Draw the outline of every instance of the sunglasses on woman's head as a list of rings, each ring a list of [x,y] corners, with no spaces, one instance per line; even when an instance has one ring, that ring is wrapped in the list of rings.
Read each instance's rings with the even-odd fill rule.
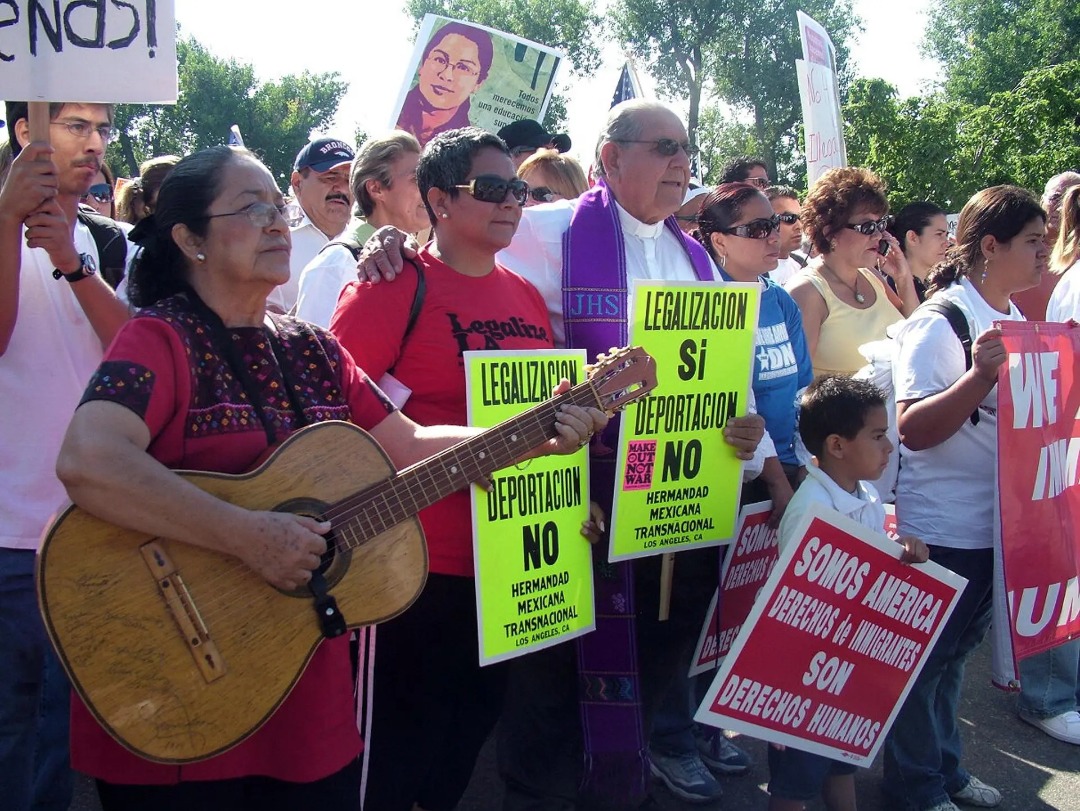
[[[854,230],[865,236],[870,236],[876,233],[880,234],[885,232],[892,221],[892,216],[886,216],[878,220],[868,220],[862,223],[854,224],[849,222],[843,227]]]
[[[548,187],[544,186],[529,188],[529,196],[534,200],[541,203],[553,202],[557,196],[555,192]]]
[[[89,188],[86,194],[81,198],[84,203],[92,196],[97,202],[102,204],[111,202],[113,198],[113,189],[107,184],[103,183],[93,185]]]
[[[514,199],[520,206],[524,206],[529,196],[529,185],[524,181],[518,178],[507,180],[494,175],[482,175],[472,179],[468,184],[457,184],[453,188],[465,190],[477,201],[499,204],[505,200],[508,190],[512,195]]]
[[[771,218],[759,218],[752,220],[745,224],[719,230],[723,233],[751,239],[765,239],[779,229],[780,220],[779,216],[774,214]]]

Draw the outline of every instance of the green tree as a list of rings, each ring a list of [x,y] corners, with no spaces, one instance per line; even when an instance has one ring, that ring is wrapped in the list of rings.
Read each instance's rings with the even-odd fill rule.
[[[110,147],[109,160],[123,174],[134,176],[140,163],[150,157],[167,153],[183,155],[227,141],[230,125],[237,124],[249,149],[260,155],[280,184],[286,185],[297,150],[308,140],[311,131],[324,128],[331,122],[348,85],[336,73],[288,75],[272,82],[258,83],[251,65],[218,58],[192,38],[177,41],[179,82],[179,97],[176,105],[118,105],[116,117],[117,142]]]
[[[840,83],[843,88],[849,76],[847,40],[859,23],[848,0],[618,0],[612,12],[614,31],[646,64],[665,96],[690,102],[688,128],[695,143],[702,106],[714,96],[741,114],[749,115],[755,143],[771,167],[787,167],[791,162],[796,126],[801,119],[801,106],[794,62],[802,53],[795,11],[802,10],[827,27],[836,47]]]
[[[715,184],[724,165],[736,157],[742,155],[752,155],[760,152],[760,147],[755,138],[752,126],[736,119],[725,109],[717,105],[710,105],[701,110],[696,131],[696,137],[699,150],[699,166],[703,183],[710,185]]]
[[[592,76],[601,64],[597,36],[603,29],[603,22],[596,12],[593,0],[408,0],[405,11],[415,19],[417,26],[427,13],[484,25],[562,50],[568,55],[572,75],[580,77]],[[566,115],[565,98],[554,92],[542,123],[549,132],[565,131]]]
[[[925,47],[929,54],[943,63],[946,90],[956,99],[979,105],[988,103],[992,94],[1012,90],[1030,70],[1080,58],[1080,5],[1073,0],[941,0],[932,5],[926,32]]]

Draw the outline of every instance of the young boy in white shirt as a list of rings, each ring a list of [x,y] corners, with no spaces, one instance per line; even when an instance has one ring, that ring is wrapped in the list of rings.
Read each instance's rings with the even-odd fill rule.
[[[800,404],[799,431],[806,449],[816,457],[817,466],[807,465],[807,476],[789,503],[779,527],[779,550],[800,539],[793,533],[812,504],[822,504],[841,513],[875,532],[884,533],[885,509],[871,481],[880,477],[894,448],[887,436],[888,421],[883,393],[873,384],[843,376],[819,377],[807,387]],[[791,748],[769,746],[769,811],[804,811],[807,801],[820,795],[828,811],[856,811],[854,765]],[[906,537],[899,540],[904,549],[900,559],[906,563],[922,563],[928,559],[928,548],[918,538]]]

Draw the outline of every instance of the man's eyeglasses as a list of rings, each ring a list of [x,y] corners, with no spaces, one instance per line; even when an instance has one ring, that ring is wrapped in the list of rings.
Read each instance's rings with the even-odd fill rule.
[[[771,185],[771,181],[766,176],[765,178],[759,177],[748,177],[743,181],[762,190],[766,189]]]
[[[92,133],[96,132],[104,144],[108,144],[113,138],[113,129],[111,125],[103,125],[95,126],[88,121],[78,120],[71,120],[67,121],[59,121],[49,122],[53,126],[60,126],[64,127],[75,137],[79,139],[88,139]]]
[[[555,201],[557,195],[551,188],[544,186],[529,188],[529,195],[534,201],[542,203],[547,203]]]
[[[113,188],[107,184],[103,183],[101,184],[95,184],[90,187],[85,195],[81,198],[82,202],[87,202],[90,197],[93,197],[98,203],[102,204],[111,203],[113,199]]]
[[[261,228],[267,228],[275,222],[276,217],[280,216],[287,221],[288,207],[285,203],[254,202],[237,211],[208,215],[204,215],[202,219],[210,219],[241,215],[245,215],[254,226]]]
[[[777,215],[780,222],[786,225],[792,225],[801,220],[801,214],[790,212],[785,212]]]
[[[455,63],[451,64],[446,55],[436,50],[429,55],[429,60],[436,65],[439,73],[443,72],[449,68],[453,70],[454,74],[472,77],[478,76],[479,70],[475,67],[466,62],[459,61]]]
[[[699,152],[699,148],[687,142],[681,142],[668,138],[661,138],[653,140],[611,139],[617,143],[634,143],[649,144],[660,155],[664,157],[671,157],[677,154],[680,149],[690,158],[695,157]]]
[[[856,231],[865,236],[870,236],[876,233],[881,234],[885,232],[892,221],[892,216],[886,216],[877,221],[869,220],[859,224],[847,223],[843,227]]]
[[[501,204],[505,199],[508,191],[520,206],[524,206],[529,196],[529,185],[524,181],[518,178],[507,180],[494,175],[482,175],[473,179],[467,184],[457,184],[453,188],[465,190],[475,199],[482,202]]]
[[[760,218],[752,220],[745,224],[719,230],[723,233],[751,239],[766,239],[779,229],[780,220],[777,214],[770,218]]]

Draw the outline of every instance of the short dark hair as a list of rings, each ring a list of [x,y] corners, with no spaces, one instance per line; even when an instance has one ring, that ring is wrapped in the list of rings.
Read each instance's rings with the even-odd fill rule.
[[[760,189],[746,182],[732,182],[720,185],[707,195],[702,203],[697,217],[698,227],[695,235],[715,263],[717,259],[711,239],[712,234],[729,228],[740,218],[743,206],[753,197],[761,194]]]
[[[946,213],[940,206],[928,201],[911,202],[902,207],[897,213],[888,230],[898,241],[902,250],[907,251],[906,236],[908,231],[913,231],[919,234],[928,226],[933,218]]]
[[[15,125],[20,119],[29,119],[29,104],[25,101],[6,101],[5,106],[6,125],[8,130],[8,137],[13,157],[17,157],[22,148],[15,136]],[[50,121],[57,118],[64,106],[71,102],[49,102],[49,115]],[[102,104],[106,109],[110,125],[115,121],[115,104]]]
[[[768,171],[768,166],[762,158],[754,156],[738,156],[727,163],[723,168],[719,182],[720,184],[745,181],[754,167],[760,167]]]
[[[421,63],[426,62],[430,54],[447,36],[456,34],[473,42],[477,48],[480,65],[478,82],[486,81],[493,59],[493,45],[490,35],[485,31],[463,23],[454,21],[446,24],[435,32],[427,44],[422,55]]]
[[[428,191],[432,188],[438,188],[455,198],[460,191],[454,186],[464,184],[476,155],[484,148],[496,149],[509,157],[509,151],[504,141],[496,135],[475,127],[465,127],[440,133],[427,144],[417,165],[417,184],[432,225],[436,225],[436,216],[427,198]]]
[[[867,417],[873,409],[885,406],[885,397],[880,388],[867,381],[859,380],[843,375],[826,375],[817,377],[806,389],[801,399],[799,411],[799,431],[805,446],[809,452],[818,457],[822,455],[827,437],[834,434],[853,440],[866,423]]]
[[[201,150],[181,159],[167,176],[159,189],[154,212],[139,222],[129,234],[129,239],[144,248],[135,261],[129,282],[129,298],[136,307],[150,306],[165,298],[188,289],[188,261],[173,238],[172,232],[174,225],[183,224],[197,236],[205,236],[209,227],[205,214],[220,192],[225,167],[242,159],[259,160],[245,148],[221,145]]]

